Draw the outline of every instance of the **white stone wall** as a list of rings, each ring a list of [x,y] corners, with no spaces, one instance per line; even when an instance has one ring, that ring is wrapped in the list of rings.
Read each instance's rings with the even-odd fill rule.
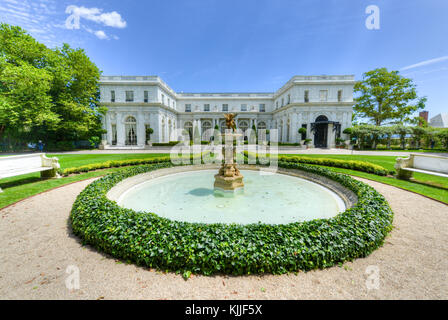
[[[298,130],[303,124],[307,124],[307,137],[314,140],[314,135],[311,131],[311,125],[319,115],[325,115],[329,121],[339,122],[341,126],[341,132],[346,128],[351,126],[354,78],[350,76],[295,76],[275,93],[242,93],[190,94],[176,93],[170,88],[158,77],[125,77],[125,81],[118,77],[103,77],[100,88],[101,102],[109,110],[103,121],[104,126],[107,131],[106,137],[108,145],[112,145],[112,125],[116,125],[117,131],[117,143],[115,147],[125,147],[125,121],[127,117],[132,116],[137,120],[137,148],[144,148],[146,141],[145,125],[150,125],[154,132],[151,137],[152,142],[167,142],[179,139],[174,133],[176,128],[183,128],[186,122],[190,122],[201,131],[204,121],[210,121],[213,127],[217,124],[221,126],[224,119],[222,108],[222,104],[228,104],[229,112],[237,112],[237,124],[241,121],[247,121],[249,128],[261,122],[266,124],[267,129],[278,129],[280,142],[296,143],[300,141]],[[328,147],[334,147],[334,133],[329,123],[328,132]],[[125,102],[125,91],[134,91],[134,102]],[[327,101],[321,101],[320,95],[320,90],[328,90]],[[304,102],[305,90],[309,91],[309,103]],[[185,112],[185,104],[191,104],[192,112]],[[259,104],[265,104],[266,112],[259,112]],[[111,90],[115,90],[115,103],[111,102]],[[144,91],[148,91],[148,102],[144,104]],[[204,111],[204,104],[210,104],[210,112]],[[241,111],[241,104],[247,104],[247,112]],[[342,90],[342,101],[338,101],[338,90]],[[278,109],[275,105],[278,100]]]

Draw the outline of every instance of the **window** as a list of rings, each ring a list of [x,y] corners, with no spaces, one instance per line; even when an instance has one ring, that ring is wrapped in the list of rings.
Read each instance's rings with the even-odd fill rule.
[[[148,101],[148,91],[144,91],[144,102],[147,103]]]
[[[164,94],[161,95],[162,99],[162,104],[165,104],[165,98]]]
[[[265,112],[265,104],[260,104],[259,107],[259,112]]]
[[[328,95],[328,90],[320,90],[320,101],[322,102],[327,101]]]
[[[304,95],[304,102],[307,103],[309,102],[309,91],[307,90],[305,90]]]
[[[284,98],[282,98],[281,103],[282,108],[284,105]]]
[[[170,106],[170,98],[167,98],[167,105]]]
[[[112,124],[111,126],[112,134],[112,145],[117,145],[117,133],[116,124]]]
[[[278,109],[278,101],[276,101],[276,109]]]
[[[115,102],[115,91],[111,91],[111,102]]]
[[[191,104],[186,104],[185,107],[185,112],[191,112]]]
[[[126,102],[133,102],[134,100],[134,92],[132,91],[126,91]]]
[[[338,102],[342,102],[342,92],[343,94],[342,90],[338,90]]]
[[[288,94],[287,104],[290,104],[291,100],[291,96],[292,95]]]
[[[228,112],[228,104],[223,104],[222,107],[222,111],[224,112]]]
[[[241,111],[247,111],[247,104],[242,104],[241,107]]]
[[[210,110],[210,104],[204,104],[204,111],[209,112]]]

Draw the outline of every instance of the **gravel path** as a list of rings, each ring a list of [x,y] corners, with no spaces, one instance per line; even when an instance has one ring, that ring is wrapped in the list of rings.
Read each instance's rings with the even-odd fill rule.
[[[344,264],[344,266],[304,273],[276,276],[271,275],[238,277],[220,276],[209,277],[195,276],[185,282],[180,275],[159,272],[121,263],[88,247],[83,247],[71,233],[67,220],[74,198],[91,180],[77,183],[53,190],[26,200],[0,211],[0,240],[2,244],[0,251],[0,299],[299,299],[448,299],[448,206],[421,196],[386,185],[364,180],[385,195],[395,213],[395,228],[387,239],[386,244],[368,257]],[[68,276],[66,270],[71,264],[80,269],[80,290],[67,290],[65,283]],[[379,289],[367,289],[366,282],[368,276],[366,270],[370,266],[379,269]]]

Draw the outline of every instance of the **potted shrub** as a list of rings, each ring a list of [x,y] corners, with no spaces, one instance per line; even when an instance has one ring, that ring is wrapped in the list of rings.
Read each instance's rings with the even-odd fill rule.
[[[304,145],[304,142],[306,138],[307,130],[307,129],[302,127],[298,129],[298,134],[301,135],[299,141],[300,144],[303,145]]]
[[[152,146],[151,138],[151,134],[155,133],[153,132],[155,131],[151,128],[149,126],[146,130],[146,134],[148,141],[147,139],[147,144],[148,146]]]
[[[309,145],[312,140],[313,139],[306,139],[304,140],[304,144],[305,144],[307,149],[309,149]]]
[[[344,149],[345,147],[345,143],[344,139],[343,139],[339,137],[338,136],[335,140],[336,144],[336,148],[340,149]]]

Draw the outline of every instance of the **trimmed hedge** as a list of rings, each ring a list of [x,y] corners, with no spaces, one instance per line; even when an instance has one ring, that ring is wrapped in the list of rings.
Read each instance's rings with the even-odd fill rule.
[[[178,145],[181,142],[179,141],[171,141],[167,143],[152,143],[152,146],[170,146],[170,147]]]
[[[59,170],[59,174],[66,176],[73,174],[85,173],[86,172],[103,169],[120,167],[150,164],[160,163],[171,162],[171,158],[168,156],[163,157],[158,157],[143,159],[135,159],[117,160],[113,160],[104,162],[85,165],[78,167],[73,167]],[[190,160],[194,161],[193,160],[203,156],[210,152],[204,152],[199,155],[190,155]]]
[[[135,262],[140,265],[167,271],[181,272],[187,277],[192,273],[208,275],[219,273],[238,275],[269,273],[278,274],[329,267],[339,263],[366,256],[382,245],[387,234],[392,229],[393,213],[384,197],[371,187],[346,175],[335,173],[327,169],[291,162],[279,162],[280,167],[297,169],[321,175],[336,181],[357,194],[358,204],[333,218],[279,225],[253,224],[248,225],[228,224],[210,224],[179,222],[160,217],[153,213],[138,212],[118,206],[116,202],[107,199],[106,194],[113,186],[124,179],[138,174],[173,166],[169,163],[132,167],[108,175],[90,184],[77,198],[71,211],[70,220],[74,233],[86,243],[117,258]]]
[[[370,173],[381,176],[385,176],[389,174],[394,174],[394,171],[390,171],[383,167],[369,162],[353,160],[348,160],[325,158],[313,158],[297,156],[290,157],[288,156],[279,156],[277,161],[300,163],[333,167],[343,168],[348,169]],[[254,153],[245,151],[244,153],[246,157],[252,156],[253,157],[257,156],[257,161],[259,156]]]
[[[113,160],[104,162],[85,165],[78,167],[67,168],[59,171],[60,175],[67,176],[71,174],[76,174],[83,173],[96,170],[103,169],[127,166],[138,165],[150,164],[159,163],[170,162],[170,157],[156,157],[158,158],[139,159]]]

